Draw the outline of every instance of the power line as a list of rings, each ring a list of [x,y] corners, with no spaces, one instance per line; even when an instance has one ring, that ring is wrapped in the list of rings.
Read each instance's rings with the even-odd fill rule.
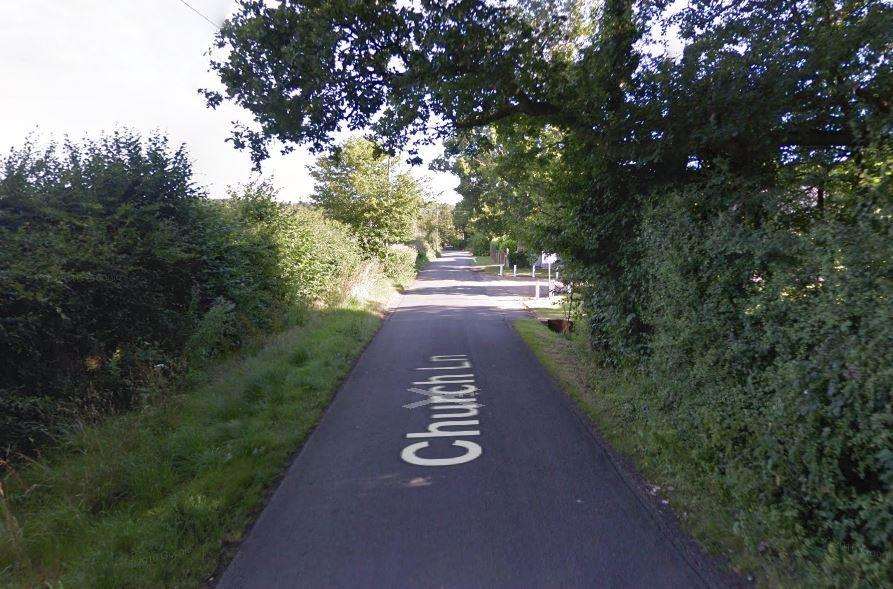
[[[191,5],[185,0],[179,0],[180,2],[202,18],[217,29],[221,26],[215,22]]]

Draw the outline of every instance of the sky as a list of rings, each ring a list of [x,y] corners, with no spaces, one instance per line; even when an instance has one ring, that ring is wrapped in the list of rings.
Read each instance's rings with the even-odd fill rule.
[[[226,186],[248,181],[253,175],[249,153],[236,150],[226,140],[233,120],[250,121],[248,113],[228,103],[210,111],[196,89],[216,86],[220,83],[208,72],[208,52],[216,29],[179,0],[1,0],[0,9],[0,155],[23,142],[30,132],[40,140],[61,139],[67,134],[76,138],[126,126],[144,133],[163,131],[174,144],[185,143],[193,161],[196,180],[207,188],[210,196],[224,196]],[[314,158],[301,148],[284,157],[275,152],[261,171],[281,188],[281,200],[304,200],[314,189],[307,168]],[[439,201],[457,202],[457,177],[417,167],[412,171]],[[234,0],[187,0],[189,4],[213,21],[221,23],[235,6]],[[438,154],[435,147],[425,154],[429,159]]]

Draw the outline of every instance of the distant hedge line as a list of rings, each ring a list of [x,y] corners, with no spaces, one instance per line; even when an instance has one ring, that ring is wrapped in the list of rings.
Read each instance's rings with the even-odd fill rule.
[[[374,272],[348,229],[313,209],[276,203],[274,190],[267,183],[250,184],[227,200],[209,200],[193,181],[190,163],[183,148],[173,149],[163,137],[143,138],[123,130],[96,140],[38,151],[32,144],[13,151],[0,161],[0,385],[0,453],[32,448],[71,420],[130,406],[182,371],[183,367],[239,346],[247,334],[272,327],[303,307],[336,303],[350,295],[358,280]],[[390,273],[407,273],[396,260]]]

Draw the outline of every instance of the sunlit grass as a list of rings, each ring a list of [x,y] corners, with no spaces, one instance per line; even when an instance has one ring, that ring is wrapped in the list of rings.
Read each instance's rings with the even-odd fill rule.
[[[0,586],[132,587],[201,585],[214,572],[228,548],[234,545],[262,504],[266,493],[317,422],[339,383],[379,325],[380,317],[370,305],[355,304],[332,310],[310,312],[303,324],[272,337],[249,357],[237,358],[197,376],[195,385],[184,393],[137,411],[109,418],[99,426],[83,428],[38,461],[3,479],[8,515],[0,524]]]
[[[473,258],[475,267],[483,267],[488,266],[495,265],[495,263],[489,254],[485,256],[476,256]]]
[[[490,255],[485,256],[475,256],[473,265],[479,268],[485,273],[495,275],[499,275],[499,265]],[[531,267],[519,267],[517,270],[517,276],[530,276],[531,271]],[[503,271],[505,276],[512,276],[513,272],[512,266],[505,264]],[[538,269],[537,277],[544,276],[545,269],[541,273]]]

